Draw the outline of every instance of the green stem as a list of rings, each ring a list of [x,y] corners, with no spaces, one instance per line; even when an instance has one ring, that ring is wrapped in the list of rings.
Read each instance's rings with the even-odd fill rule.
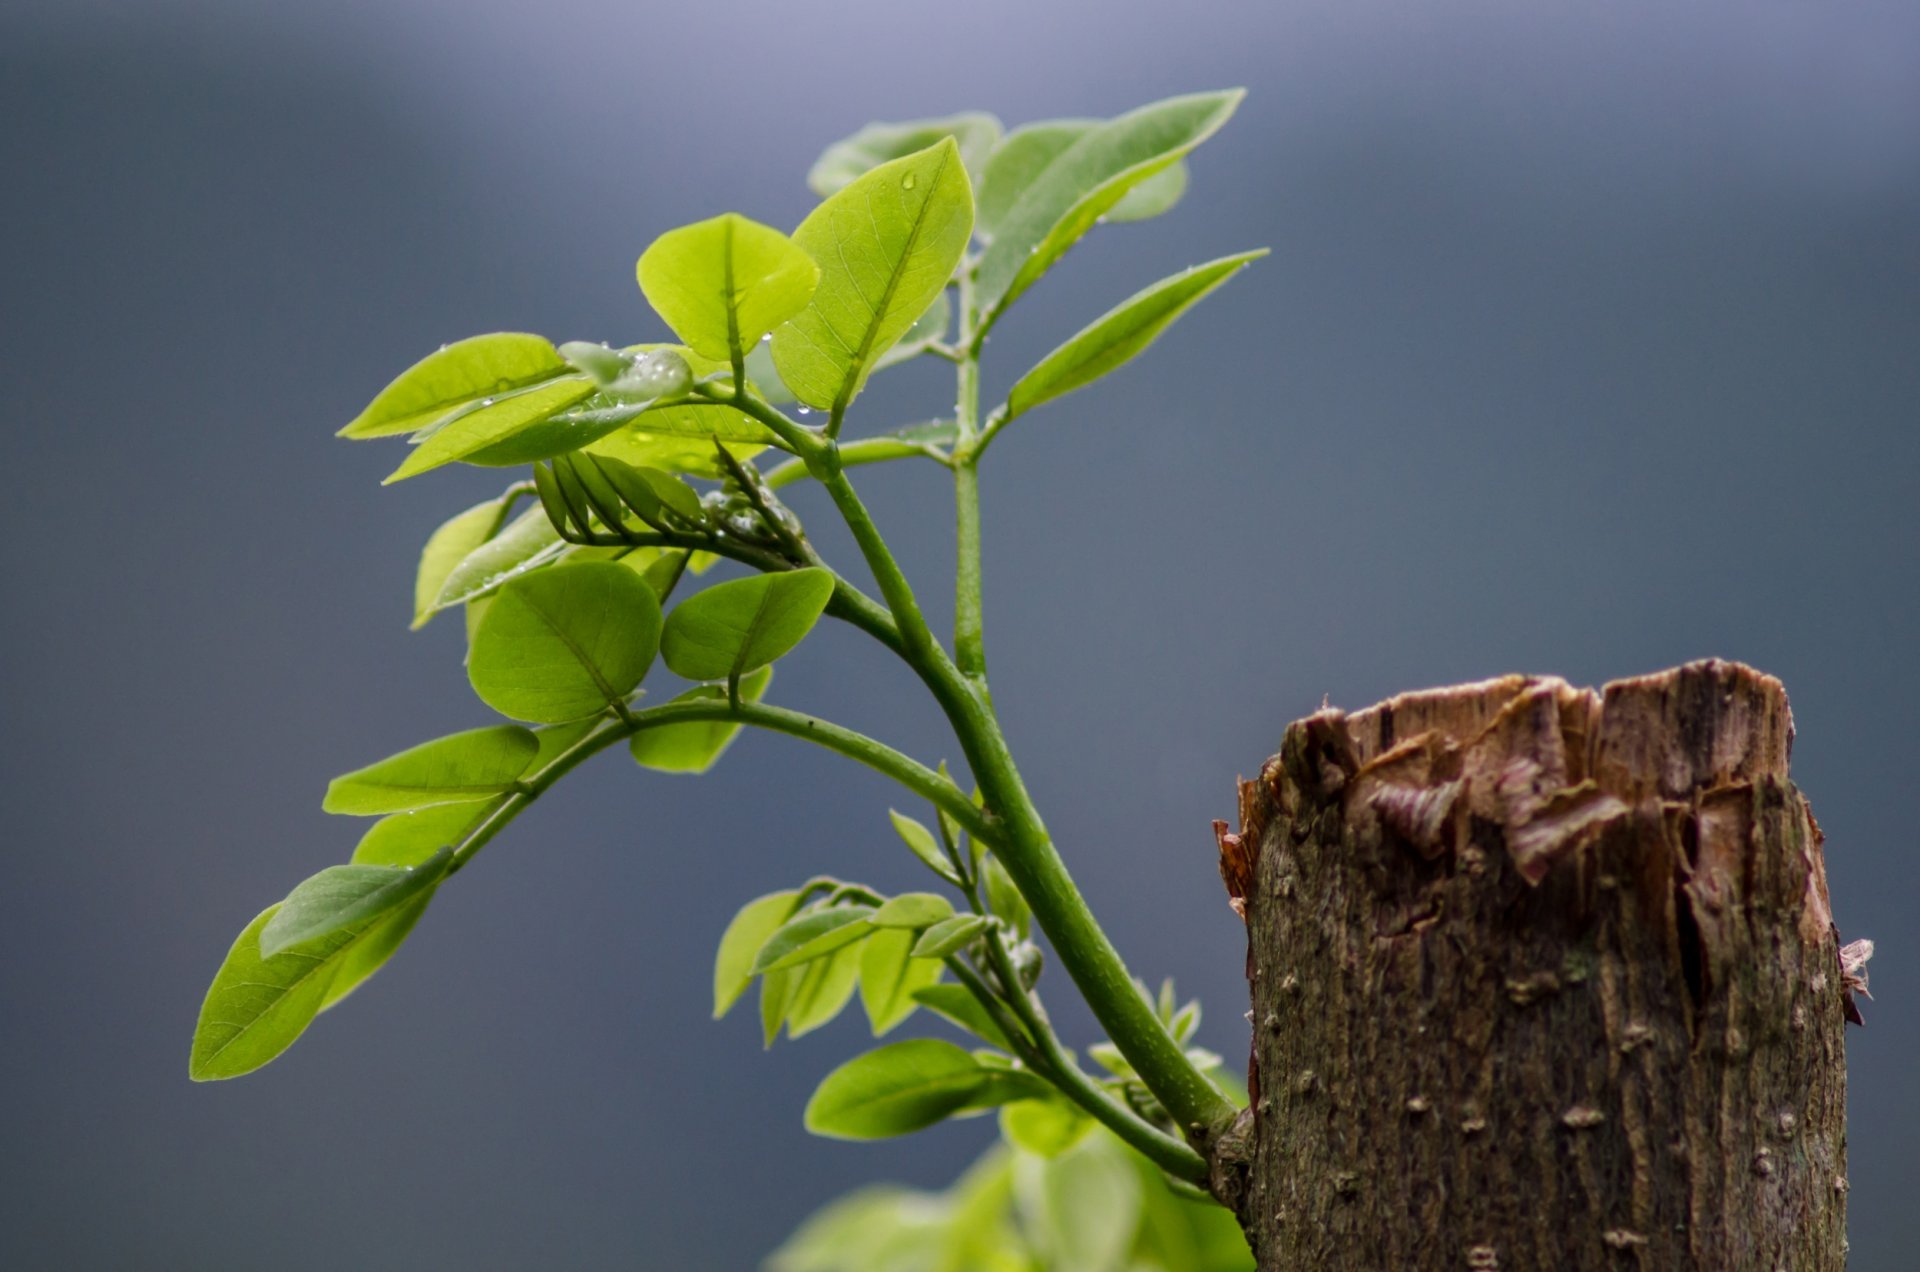
[[[904,458],[923,457],[946,463],[945,455],[927,444],[889,436],[877,436],[845,442],[840,447],[840,461],[843,469]],[[805,461],[794,457],[768,470],[762,477],[768,489],[777,490],[809,476]]]
[[[985,664],[983,632],[980,523],[977,466],[970,457],[953,465],[955,491],[957,552],[954,649],[957,666],[961,673],[984,688]]]

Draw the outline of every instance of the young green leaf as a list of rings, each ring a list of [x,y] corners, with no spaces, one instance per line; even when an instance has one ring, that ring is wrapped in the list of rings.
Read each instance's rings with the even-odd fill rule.
[[[1050,120],[1022,126],[1006,136],[994,149],[976,188],[976,236],[990,242],[1000,222],[1022,194],[1068,146],[1106,121],[1095,119]],[[1106,222],[1113,223],[1145,220],[1162,214],[1178,202],[1188,184],[1188,169],[1181,160],[1139,183],[1103,215]]]
[[[911,998],[963,1029],[1005,1051],[1013,1051],[1010,1040],[971,992],[962,986],[954,984],[936,984],[911,990]]]
[[[999,224],[977,267],[976,297],[987,322],[1009,305],[1133,188],[1182,159],[1226,123],[1244,94],[1240,89],[1172,98],[1137,109],[1089,131],[1071,143],[1028,184]]]
[[[514,580],[500,591],[475,633],[468,665],[470,683],[483,701],[506,716],[556,724],[593,714],[624,702],[645,675],[657,651],[661,628],[659,604],[651,588],[633,571],[614,562],[585,562],[558,567]]]
[[[956,867],[948,858],[927,827],[910,817],[890,808],[889,815],[895,830],[917,858],[939,877],[956,886],[963,886],[963,881]]]
[[[758,1006],[765,1048],[771,1047],[786,1019],[787,1009],[801,976],[798,970],[783,970],[762,975]]]
[[[427,890],[411,901],[393,910],[371,927],[339,956],[337,969],[327,987],[320,1010],[327,1011],[343,1000],[383,966],[407,939],[437,892],[436,887]]]
[[[717,762],[741,728],[738,723],[726,721],[698,721],[650,728],[634,735],[630,743],[632,757],[644,767],[669,773],[703,774]],[[765,667],[742,678],[739,692],[743,701],[759,701],[773,676],[773,668]],[[677,696],[671,701],[707,700],[725,701],[725,691],[717,686],[702,685]]]
[[[845,905],[815,910],[786,921],[759,949],[751,965],[751,974],[758,975],[788,969],[819,958],[863,939],[875,931],[869,921],[875,907],[863,905]]]
[[[753,959],[767,939],[791,917],[799,896],[798,891],[788,890],[764,895],[744,905],[730,922],[720,941],[714,969],[714,1019],[721,1019],[751,984]]]
[[[913,931],[927,928],[953,916],[953,907],[943,896],[930,893],[909,893],[895,896],[884,903],[871,918],[877,928],[903,929]]]
[[[444,847],[418,867],[343,865],[330,867],[304,881],[291,892],[259,935],[259,952],[266,960],[284,951],[383,916],[417,898],[420,893],[437,885],[451,861],[451,852]]]
[[[322,806],[326,812],[353,815],[377,815],[441,805],[484,801],[511,790],[538,752],[538,742],[532,732],[514,725],[500,725],[461,732],[424,743],[331,781]]]
[[[633,356],[623,351],[615,350],[604,344],[585,341],[569,341],[558,346],[557,353],[574,369],[588,376],[603,389],[615,383],[630,370],[635,360]]]
[[[1058,1098],[1015,1101],[1002,1107],[999,1117],[1000,1129],[1005,1139],[1016,1147],[1044,1158],[1053,1158],[1070,1149],[1084,1137],[1094,1124],[1091,1118],[1076,1106]]]
[[[416,630],[425,625],[437,610],[439,594],[452,571],[472,553],[488,541],[500,527],[506,508],[503,498],[495,498],[476,505],[446,521],[434,531],[423,548],[416,574],[412,628]]]
[[[326,1003],[329,989],[357,949],[391,931],[385,926],[400,915],[375,915],[309,943],[266,958],[260,953],[259,936],[280,909],[277,904],[258,915],[236,939],[204,999],[191,1050],[190,1075],[197,1082],[237,1077],[267,1064],[294,1042]],[[372,969],[360,970],[361,980]]]
[[[351,857],[351,864],[377,866],[418,866],[430,860],[439,850],[457,845],[474,828],[494,811],[500,800],[496,798],[485,803],[450,804],[391,814],[375,822],[360,839]],[[527,767],[531,770],[538,768],[537,759]]]
[[[533,507],[520,514],[495,536],[468,554],[446,577],[432,606],[436,611],[462,605],[494,593],[508,581],[546,565],[569,549],[542,507]]]
[[[834,591],[833,575],[825,569],[809,568],[779,573],[756,575],[710,587],[683,602],[669,614],[661,638],[661,653],[669,669],[688,680],[722,680],[742,676],[776,660],[798,644],[821,616]]]
[[[380,392],[360,415],[339,431],[339,436],[358,439],[412,432],[429,425],[470,402],[517,391],[564,374],[569,368],[551,343],[540,336],[523,333],[494,333],[468,338],[443,347],[410,367]]]
[[[1003,127],[994,116],[980,112],[966,112],[946,117],[895,123],[871,123],[852,136],[827,147],[808,173],[807,184],[822,199],[834,194],[879,165],[935,145],[944,138],[952,137],[968,173],[979,174]]]
[[[1009,416],[1015,416],[1085,385],[1119,367],[1141,352],[1180,316],[1254,260],[1267,254],[1265,248],[1225,257],[1190,268],[1143,289],[1105,313],[1043,359],[1014,385],[1008,399]]]
[[[926,149],[875,167],[823,202],[795,231],[794,241],[822,265],[821,281],[807,309],[774,331],[772,354],[781,379],[807,405],[841,412],[863,386],[877,359],[900,340],[947,286],[965,250],[972,226],[972,192],[955,143],[950,137]]]
[[[862,1003],[875,1037],[882,1036],[907,1018],[918,1004],[913,997],[913,991],[936,984],[945,970],[939,960],[913,958],[911,952],[915,937],[910,930],[893,929],[876,932],[861,948],[860,987]]]
[[[1138,1224],[1141,1204],[1141,1182],[1118,1143],[1105,1137],[1090,1138],[1052,1160],[1034,1156],[1015,1158],[1016,1194],[1020,1210],[1049,1268],[1111,1268],[1121,1266]]]
[[[805,1125],[810,1132],[826,1137],[848,1139],[884,1138],[908,1133],[936,1124],[966,1104],[983,1083],[987,1072],[963,1049],[941,1040],[917,1039],[887,1045],[847,1062],[826,1076],[805,1108]]]
[[[469,458],[495,466],[513,465],[595,440],[581,432],[558,427],[550,444],[558,449],[532,448],[542,453],[531,455],[526,447],[502,449],[482,459],[480,453],[563,412],[592,395],[597,387],[585,376],[571,374],[497,396],[486,397],[437,426],[383,482],[391,484],[458,460]]]
[[[731,212],[663,234],[641,256],[636,267],[639,284],[649,302],[686,345],[706,357],[722,361],[740,357],[763,336],[807,306],[820,273],[811,257],[778,231]]]
[[[859,976],[862,950],[859,946],[849,945],[793,971],[799,976],[788,1005],[786,1022],[789,1039],[797,1039],[822,1027],[836,1018],[852,998]]]
[[[996,856],[990,855],[984,859],[981,871],[989,906],[996,915],[1014,927],[1023,939],[1030,934],[1031,914],[1029,906],[1003,865]]]
[[[962,949],[981,934],[991,921],[981,915],[957,915],[936,923],[921,934],[913,948],[914,956],[924,958],[943,958]]]

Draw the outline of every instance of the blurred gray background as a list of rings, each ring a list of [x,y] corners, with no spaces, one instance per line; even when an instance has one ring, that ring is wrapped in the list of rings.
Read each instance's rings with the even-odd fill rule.
[[[1073,869],[1138,971],[1205,997],[1204,1043],[1244,1055],[1242,936],[1222,897],[1208,828],[1297,714],[1518,669],[1593,683],[1712,654],[1748,660],[1786,680],[1800,727],[1795,769],[1823,824],[1842,935],[1878,939],[1868,1028],[1850,1031],[1854,1267],[1907,1268],[1920,1245],[1917,936],[1915,567],[1920,538],[1920,9],[1901,4],[894,4],[36,3],[0,14],[0,422],[10,447],[0,574],[0,746],[7,805],[0,917],[0,1265],[24,1269],[748,1268],[817,1203],[871,1178],[944,1183],[991,1135],[984,1121],[868,1148],[809,1139],[799,1117],[811,1085],[865,1039],[855,1020],[764,1055],[750,1020],[707,1021],[709,955],[738,903],[821,868],[895,887],[918,882],[884,820],[889,788],[786,739],[747,737],[712,778],[673,781],[610,759],[565,785],[460,879],[389,970],[270,1069],[226,1085],[189,1085],[186,1048],[203,989],[235,931],[295,881],[346,854],[362,826],[318,812],[327,777],[486,715],[463,683],[457,621],[405,632],[416,549],[437,522],[500,484],[464,470],[381,491],[396,449],[330,437],[395,372],[442,341],[495,328],[627,341],[660,333],[633,284],[632,261],[655,232],[730,208],[788,227],[812,205],[801,178],[819,147],[868,121],[986,107],[1008,120],[1118,111],[1172,92],[1244,83],[1252,92],[1236,122],[1198,154],[1188,202],[1159,222],[1098,230],[995,333],[990,394],[1093,313],[1186,263],[1261,244],[1275,250],[1122,374],[1022,422],[994,451],[986,491],[990,664],[1014,743]],[[784,667],[774,697],[869,728],[930,761],[954,750],[906,677],[847,632],[824,630]],[[937,470],[898,468],[860,482],[929,595],[944,591],[951,534]],[[951,388],[938,363],[878,379],[854,431],[938,412]]]

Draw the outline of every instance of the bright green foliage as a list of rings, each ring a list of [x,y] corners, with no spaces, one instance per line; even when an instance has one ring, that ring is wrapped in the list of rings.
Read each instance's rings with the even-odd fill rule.
[[[730,212],[662,235],[639,257],[637,279],[648,301],[687,346],[708,359],[729,360],[743,357],[746,350],[807,305],[821,272],[813,260],[781,232]]]
[[[806,179],[810,188],[823,198],[836,193],[876,166],[931,147],[949,136],[955,141],[964,166],[977,177],[1002,131],[1001,123],[991,115],[979,112],[968,112],[942,118],[868,125],[852,136],[827,148],[813,166]]]
[[[690,680],[716,681],[737,678],[775,661],[800,642],[822,614],[835,589],[832,577],[825,569],[809,568],[784,573],[754,576],[714,586],[681,603],[670,614],[661,638],[661,654],[671,671]]]
[[[823,266],[819,285],[808,308],[774,332],[772,353],[780,378],[803,403],[839,413],[854,399],[880,356],[902,338],[948,284],[968,242],[972,226],[972,192],[957,146],[949,137],[935,145],[873,168],[821,204],[795,231],[794,241]]]
[[[330,867],[309,878],[291,892],[259,935],[261,957],[271,959],[281,952],[378,919],[409,903],[438,883],[451,861],[451,852],[444,847],[419,866],[393,866],[353,864]]]
[[[555,724],[589,715],[624,702],[642,680],[657,651],[661,627],[659,603],[652,589],[633,571],[611,562],[584,562],[533,574],[503,587],[476,630],[469,658],[469,678],[480,699],[506,716]]]
[[[382,390],[361,414],[339,431],[342,438],[370,438],[417,431],[478,399],[517,392],[567,372],[568,367],[550,342],[540,336],[521,333],[492,333],[454,342],[416,363]]]
[[[698,775],[707,772],[722,756],[741,727],[738,723],[723,721],[702,721],[660,726],[635,734],[630,744],[632,756],[640,765],[657,771]],[[760,700],[772,680],[773,668],[764,667],[742,678],[740,688],[741,700],[750,702]],[[702,685],[677,696],[675,702],[701,700],[720,701],[725,699],[725,691],[714,686]]]
[[[532,732],[518,726],[504,725],[466,731],[424,743],[359,770],[335,778],[329,786],[322,808],[327,812],[352,815],[376,815],[449,804],[487,800],[511,790],[538,753],[538,742]]]
[[[789,890],[764,895],[748,903],[738,911],[722,936],[714,968],[714,1019],[722,1018],[752,983],[754,958],[766,940],[791,917],[800,900],[800,892]]]
[[[880,1037],[908,1018],[918,1005],[914,991],[934,985],[943,975],[943,966],[938,959],[914,958],[911,953],[916,939],[913,930],[894,928],[876,932],[861,945],[860,982],[861,999],[874,1035]],[[875,915],[875,926],[882,927],[879,916]]]
[[[1169,99],[1125,114],[1078,137],[1029,182],[1007,210],[982,257],[977,276],[981,311],[991,318],[1016,299],[1133,188],[1182,159],[1224,124],[1244,94],[1237,90]]]
[[[918,1039],[889,1044],[845,1063],[823,1079],[805,1110],[806,1128],[825,1137],[848,1139],[884,1138],[909,1133],[940,1122],[966,1105],[984,1083],[988,1073],[970,1053],[951,1043],[934,1039]]]
[[[1009,416],[1017,415],[1087,384],[1131,360],[1187,310],[1267,251],[1263,249],[1231,256],[1190,268],[1136,293],[1086,327],[1046,357],[1015,384],[1008,397]]]
[[[871,920],[875,908],[864,905],[847,905],[812,911],[790,920],[771,936],[759,951],[752,965],[755,974],[784,970],[817,959],[864,938],[874,930]]]
[[[210,988],[191,1052],[194,1078],[225,1078],[263,1065],[392,957],[442,886],[570,771],[621,745],[644,770],[701,774],[718,762],[743,724],[807,740],[865,764],[935,809],[932,825],[893,811],[895,833],[949,891],[892,895],[824,875],[748,903],[727,927],[713,969],[716,1018],[758,981],[761,1036],[800,1038],[841,1016],[857,993],[875,1037],[913,1020],[980,1040],[974,1051],[927,1037],[889,1044],[833,1070],[807,1106],[808,1127],[836,1138],[879,1138],[996,1110],[1006,1144],[945,1195],[873,1191],[819,1217],[775,1258],[785,1272],[1237,1272],[1249,1265],[1230,1216],[1170,1192],[1161,1174],[1202,1183],[1207,1165],[1187,1141],[1194,1126],[1219,1131],[1234,1115],[1217,1055],[1193,1044],[1200,1008],[1134,982],[1103,940],[1012,761],[986,678],[981,619],[979,485],[982,456],[1006,423],[1123,365],[1258,252],[1223,258],[1152,284],[1066,340],[990,411],[980,401],[984,338],[1003,312],[1093,225],[1161,215],[1187,190],[1189,154],[1233,113],[1237,91],[1169,99],[1109,120],[1048,120],[1007,134],[984,113],[872,126],[828,149],[809,176],[824,200],[789,237],[733,212],[667,232],[638,259],[640,289],[684,344],[603,344],[500,332],[446,346],[399,376],[343,431],[349,437],[405,436],[413,447],[390,481],[452,463],[523,469],[500,495],[444,521],[421,550],[412,605],[415,627],[443,609],[463,609],[468,679],[485,704],[519,722],[448,735],[334,780],[326,809],[376,817],[347,864],[317,873],[243,931]],[[765,702],[774,663],[829,614],[874,639],[930,691],[974,771],[957,778],[841,725]],[[903,458],[952,471],[957,515],[953,641],[945,645],[847,473]],[[872,372],[925,354],[956,363],[955,394],[937,401],[944,418],[842,434],[849,408]],[[1044,935],[1111,1039],[1070,1050],[1039,1000]],[[859,569],[832,567],[780,492],[813,481],[860,551]],[[696,686],[657,706],[636,693],[656,656]],[[685,596],[681,585],[723,557],[747,575]]]

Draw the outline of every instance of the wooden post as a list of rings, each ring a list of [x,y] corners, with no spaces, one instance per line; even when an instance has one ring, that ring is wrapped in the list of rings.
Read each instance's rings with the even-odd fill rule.
[[[1843,1021],[1865,979],[1843,963],[1830,913],[1819,831],[1788,773],[1792,720],[1780,682],[1737,664],[1709,661],[1592,690],[1520,676],[1399,697],[1352,715],[1330,708],[1295,723],[1257,781],[1242,784],[1240,834],[1221,833],[1224,872],[1249,925],[1253,1108],[1215,1153],[1215,1187],[1238,1209],[1263,1269],[1787,1269],[1810,1272],[1844,1267],[1846,1198]]]

